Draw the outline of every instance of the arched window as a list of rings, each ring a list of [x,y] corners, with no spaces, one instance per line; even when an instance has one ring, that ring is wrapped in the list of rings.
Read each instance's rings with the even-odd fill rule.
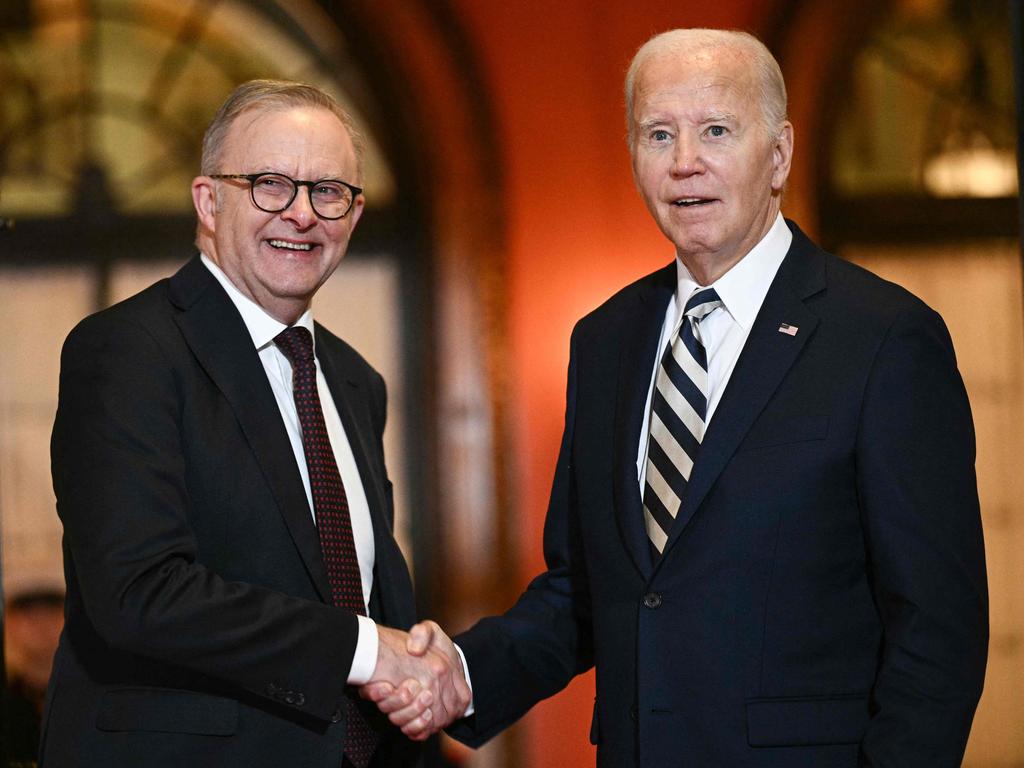
[[[826,120],[826,161],[819,182],[823,236],[832,244],[876,242],[884,243],[986,238],[1014,238],[1017,234],[1016,203],[1017,185],[1013,71],[1008,3],[998,0],[955,2],[932,0],[903,0],[893,3],[857,49],[846,75],[847,81],[834,83],[833,109]]]
[[[0,504],[5,582],[60,579],[60,533],[49,478],[48,442],[56,398],[58,355],[64,336],[79,319],[171,273],[192,254],[195,220],[188,187],[198,171],[202,133],[218,106],[237,83],[260,76],[308,81],[332,93],[356,118],[367,135],[365,237],[357,237],[339,275],[322,288],[316,303],[317,318],[359,347],[386,376],[390,386],[389,444],[404,447],[402,354],[405,331],[399,306],[402,276],[392,242],[373,234],[394,230],[395,176],[371,129],[372,93],[350,57],[341,29],[318,5],[307,1],[240,0],[4,0],[0,20],[0,212],[17,220],[13,231],[0,233],[0,323],[5,330],[0,395]],[[403,449],[389,451],[389,466],[403,503]],[[400,540],[407,532],[406,520],[399,518]]]

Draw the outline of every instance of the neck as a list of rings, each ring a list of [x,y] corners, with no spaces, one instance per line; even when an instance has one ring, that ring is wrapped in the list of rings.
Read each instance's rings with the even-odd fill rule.
[[[766,236],[776,221],[779,211],[777,198],[773,198],[773,202],[755,236],[745,239],[732,253],[714,252],[683,252],[677,248],[677,255],[699,285],[707,287],[719,279],[750,253]]]

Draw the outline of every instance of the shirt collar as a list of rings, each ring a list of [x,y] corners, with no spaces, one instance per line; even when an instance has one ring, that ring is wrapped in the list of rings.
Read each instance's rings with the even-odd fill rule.
[[[746,331],[751,327],[774,277],[791,245],[792,235],[780,212],[769,231],[746,255],[712,285],[726,309],[738,325]],[[700,286],[677,255],[677,290],[675,299],[680,315],[690,294]]]
[[[201,260],[222,286],[231,300],[238,310],[257,350],[261,350],[271,344],[274,338],[288,326],[274,318],[237,288],[219,266],[206,255],[201,253]],[[314,338],[314,351],[315,345],[314,323],[311,308],[308,308],[293,325],[306,328]]]

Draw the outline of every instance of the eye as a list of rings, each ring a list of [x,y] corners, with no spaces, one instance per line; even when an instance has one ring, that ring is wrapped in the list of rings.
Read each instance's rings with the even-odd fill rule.
[[[265,193],[278,194],[287,194],[291,186],[290,181],[282,177],[274,175],[264,175],[255,180],[255,188]]]
[[[339,200],[346,196],[347,190],[343,185],[328,181],[321,181],[314,186],[313,192],[318,198],[327,201]]]
[[[662,143],[669,140],[670,136],[669,132],[663,129],[656,129],[650,133],[650,140],[655,143]]]
[[[711,125],[707,130],[709,135],[714,138],[719,138],[724,136],[728,133],[728,129],[726,127],[719,125]]]

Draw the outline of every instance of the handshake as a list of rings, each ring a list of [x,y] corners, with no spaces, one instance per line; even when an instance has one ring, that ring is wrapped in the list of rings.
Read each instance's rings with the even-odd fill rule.
[[[464,715],[471,702],[471,691],[465,677],[462,660],[453,642],[434,621],[426,621],[414,626],[408,633],[378,625],[379,642],[377,663],[372,679],[360,688],[360,696],[374,702],[409,739],[422,741]]]

